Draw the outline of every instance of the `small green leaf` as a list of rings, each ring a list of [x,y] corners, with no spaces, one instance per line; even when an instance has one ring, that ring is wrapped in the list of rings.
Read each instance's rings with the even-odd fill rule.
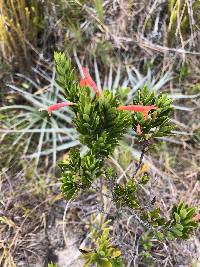
[[[139,182],[140,184],[145,185],[147,184],[150,178],[148,174],[146,172],[142,177],[140,181]]]
[[[177,223],[180,223],[180,217],[175,211],[174,213],[175,219]]]
[[[187,210],[186,209],[182,209],[181,208],[180,213],[181,220],[185,219],[187,215]]]
[[[160,232],[157,232],[156,234],[156,238],[161,241],[164,239],[164,234]]]
[[[176,237],[181,237],[183,233],[177,229],[175,228],[174,227],[171,231],[175,236]]]
[[[175,226],[177,230],[181,231],[185,228],[180,224],[176,224]]]
[[[102,259],[98,265],[100,267],[112,267],[112,262],[110,261],[104,261]]]

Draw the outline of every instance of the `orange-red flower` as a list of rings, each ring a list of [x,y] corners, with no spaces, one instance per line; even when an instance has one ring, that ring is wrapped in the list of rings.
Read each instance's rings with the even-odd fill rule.
[[[90,86],[87,79],[85,78],[84,78],[80,80],[80,85],[81,87]]]
[[[52,112],[53,111],[57,110],[65,106],[68,106],[75,105],[75,103],[69,102],[63,102],[59,103],[52,105],[47,108],[47,110],[49,114],[50,116]]]
[[[129,105],[125,106],[120,106],[116,109],[120,110],[124,110],[137,112],[141,112],[143,114],[145,121],[148,117],[148,114],[150,110],[152,110],[156,109],[156,106],[154,105],[147,106],[139,105]]]
[[[197,214],[194,218],[193,216],[193,220],[196,221],[200,221],[200,214]]]
[[[96,84],[93,80],[89,73],[88,69],[84,67],[82,67],[83,75],[84,73],[84,77],[85,78],[81,79],[80,84],[80,86],[88,86],[92,88],[95,94],[97,94],[99,96],[101,95],[100,91],[98,89]]]

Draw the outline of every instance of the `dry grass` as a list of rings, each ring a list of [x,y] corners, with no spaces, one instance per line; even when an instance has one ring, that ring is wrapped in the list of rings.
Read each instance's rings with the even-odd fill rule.
[[[19,69],[24,72],[31,62],[31,55],[29,46],[27,45],[27,41],[31,43],[35,47],[37,43],[37,35],[39,31],[39,19],[40,21],[39,7],[37,1],[31,1],[28,5],[25,0],[16,0],[18,1],[8,0],[10,1],[1,0],[0,3],[0,49],[2,57],[8,62],[15,68],[17,68],[17,64]],[[13,64],[14,60],[17,63]]]
[[[105,220],[110,219],[113,221],[113,242],[121,249],[126,261],[127,266],[140,266],[143,261],[143,266],[149,266],[147,262],[153,260],[156,266],[188,266],[192,262],[197,262],[199,245],[198,241],[199,233],[187,242],[175,242],[172,244],[166,244],[161,242],[151,254],[151,258],[147,261],[142,258],[141,249],[141,241],[143,230],[143,226],[137,215],[137,211],[134,212],[128,209],[117,209],[112,203],[110,197],[112,198],[109,191],[105,191],[102,181],[97,182],[94,186],[96,189],[88,195],[87,193],[76,200],[70,203],[64,214],[64,210],[66,205],[59,193],[58,184],[48,175],[42,177],[35,173],[27,173],[27,166],[25,168],[11,176],[15,178],[10,180],[12,170],[2,172],[1,175],[1,250],[1,263],[3,267],[20,266],[25,266],[39,264],[38,266],[45,266],[46,262],[51,260],[58,261],[57,255],[59,255],[64,248],[69,247],[68,231],[73,232],[72,240],[76,238],[71,246],[79,247],[89,232],[90,228],[89,225],[94,225],[94,220],[91,221],[91,215],[95,218],[99,213],[103,213]],[[160,207],[164,214],[168,217],[170,212],[169,208],[172,204],[182,200],[189,204],[199,207],[200,203],[199,198],[200,190],[198,177],[199,169],[199,150],[194,149],[191,143],[184,147],[185,139],[182,144],[169,147],[157,145],[159,154],[149,155],[145,158],[146,164],[145,171],[148,170],[152,177],[151,183],[144,192],[146,196],[143,201],[147,204],[156,196],[156,201],[155,205]],[[124,159],[124,149],[116,151],[115,157],[119,162],[116,167],[119,177],[125,173],[129,177],[135,171],[135,164],[130,160],[128,151]],[[41,186],[40,179],[46,184]],[[74,259],[74,264],[79,260]],[[52,260],[51,255],[55,255]],[[103,187],[103,191],[99,190]]]
[[[183,200],[192,205],[200,207],[199,162],[200,155],[199,147],[193,140],[193,131],[200,128],[199,105],[200,80],[199,57],[200,59],[198,20],[197,14],[191,10],[191,0],[184,1],[185,5],[184,9],[189,21],[186,31],[180,25],[182,18],[181,10],[177,15],[176,19],[172,20],[166,1],[127,1],[123,0],[103,1],[75,1],[76,9],[72,8],[71,1],[48,1],[44,8],[46,16],[45,21],[46,28],[42,36],[37,39],[37,27],[33,30],[30,17],[37,11],[25,8],[25,1],[18,0],[19,14],[13,6],[14,1],[8,0],[10,7],[4,7],[6,1],[0,0],[1,24],[0,32],[1,44],[1,50],[5,58],[17,58],[24,65],[24,59],[28,61],[34,52],[38,57],[37,64],[43,68],[43,59],[46,58],[45,65],[50,59],[55,46],[80,59],[81,64],[93,66],[97,63],[101,66],[101,74],[109,74],[108,68],[117,70],[119,63],[138,70],[145,74],[148,64],[152,64],[152,74],[156,74],[161,71],[171,70],[176,78],[164,89],[172,94],[182,94],[187,98],[179,99],[175,104],[181,106],[183,110],[176,110],[173,119],[178,125],[178,130],[182,135],[174,136],[164,140],[162,144],[156,144],[153,154],[145,156],[146,165],[152,176],[151,183],[145,192],[146,198],[149,202],[156,196],[156,205],[160,206],[163,212],[168,216],[171,204]],[[74,245],[78,248],[89,232],[89,226],[91,222],[91,213],[95,218],[102,210],[106,220],[110,218],[114,221],[113,231],[114,241],[121,249],[127,262],[127,266],[151,266],[149,261],[145,263],[141,256],[141,236],[143,232],[141,224],[137,219],[137,214],[129,210],[118,211],[106,196],[109,192],[103,194],[97,190],[83,196],[71,203],[63,219],[66,204],[60,195],[58,180],[42,168],[37,172],[26,162],[19,162],[20,155],[15,155],[14,160],[7,166],[3,153],[1,153],[0,202],[0,265],[4,267],[27,266],[46,266],[49,261],[57,261],[58,250],[66,249],[68,231],[74,232],[75,238]],[[185,243],[176,242],[172,245],[161,243],[151,254],[156,266],[167,266],[179,267],[198,266],[197,259],[200,255],[200,235],[198,231],[192,239]],[[136,160],[132,163],[128,151],[120,153],[116,151],[114,158],[109,164],[114,162],[120,179],[125,174],[130,175],[134,170]],[[180,72],[183,62],[191,68],[191,73],[185,77],[180,77]],[[134,158],[138,158],[137,147],[134,140],[130,140]],[[5,140],[2,149],[9,147],[10,141]],[[172,33],[174,42],[169,45],[169,37]],[[193,93],[198,95],[194,99],[187,96]],[[172,32],[173,27],[178,25],[177,32]],[[37,77],[42,89],[44,80],[39,81]],[[99,180],[97,188],[103,184]],[[2,116],[2,121],[7,119]]]

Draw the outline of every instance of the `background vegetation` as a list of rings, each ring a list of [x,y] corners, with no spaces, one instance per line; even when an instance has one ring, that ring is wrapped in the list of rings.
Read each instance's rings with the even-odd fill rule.
[[[92,230],[101,228],[107,235],[110,215],[113,208],[109,201],[98,192],[91,190],[90,196],[86,195],[77,200],[66,210],[66,203],[60,193],[58,178],[60,174],[56,166],[56,161],[67,158],[69,148],[78,146],[83,153],[85,148],[80,145],[77,133],[72,125],[73,113],[68,109],[57,111],[50,118],[47,113],[38,110],[64,99],[62,90],[55,80],[55,69],[53,61],[53,52],[58,49],[71,57],[78,77],[81,77],[81,65],[89,67],[92,76],[100,89],[106,88],[119,94],[124,103],[128,102],[140,88],[147,84],[150,90],[154,88],[158,92],[165,92],[173,99],[174,110],[171,121],[177,126],[172,137],[158,138],[154,145],[153,153],[147,155],[141,172],[149,172],[154,178],[147,190],[149,201],[156,202],[169,217],[169,206],[182,201],[200,208],[199,193],[200,170],[199,166],[200,152],[200,62],[200,31],[200,2],[191,0],[155,1],[115,0],[111,1],[95,0],[88,1],[80,0],[31,1],[21,0],[0,0],[0,116],[1,168],[0,185],[0,263],[4,267],[17,266],[53,266],[57,263],[61,266],[79,266],[79,248],[87,249],[87,236]],[[116,246],[123,238],[127,266],[198,266],[200,255],[199,232],[196,232],[192,239],[185,243],[176,242],[165,247],[161,241],[158,245],[147,235],[143,235],[142,227],[133,220],[132,213],[122,219],[114,218],[113,228],[109,230],[115,238]],[[116,149],[113,156],[107,164],[114,163],[119,177],[137,165],[141,149],[131,132],[122,143],[121,147]],[[99,218],[98,213],[104,209],[104,218]],[[102,197],[102,207],[97,204]],[[102,181],[99,186],[104,187]]]

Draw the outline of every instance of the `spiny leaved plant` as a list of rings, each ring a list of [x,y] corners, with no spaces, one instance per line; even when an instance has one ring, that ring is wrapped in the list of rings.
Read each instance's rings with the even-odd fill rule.
[[[54,70],[51,76],[48,75],[47,70],[38,70],[34,69],[34,71],[38,76],[38,78],[45,80],[46,84],[45,88],[41,88],[40,79],[36,81],[18,73],[18,77],[23,79],[23,83],[19,85],[9,85],[9,89],[13,90],[17,94],[23,99],[23,104],[17,104],[7,105],[0,107],[0,116],[2,116],[1,120],[3,127],[1,131],[2,135],[0,142],[5,160],[8,162],[15,160],[17,154],[33,160],[36,168],[41,161],[41,157],[52,155],[52,160],[51,165],[55,166],[56,164],[59,152],[80,145],[80,143],[77,139],[77,132],[71,125],[72,117],[73,115],[70,109],[65,109],[65,113],[63,114],[62,110],[54,112],[54,116],[49,116],[44,112],[39,112],[57,101],[63,101],[65,100],[62,89],[55,84],[55,74]],[[7,144],[4,149],[2,144]]]
[[[147,86],[143,87],[132,100],[132,102],[125,106],[121,102],[119,96],[107,90],[100,91],[91,77],[87,69],[83,68],[84,77],[80,82],[77,80],[75,71],[72,66],[70,59],[66,58],[64,54],[56,52],[55,59],[57,74],[57,83],[63,88],[67,102],[55,104],[47,109],[49,113],[61,107],[68,106],[74,113],[74,117],[73,122],[80,135],[80,142],[87,147],[86,152],[82,155],[78,149],[71,149],[67,160],[63,161],[60,165],[62,173],[61,182],[61,187],[64,197],[69,201],[74,199],[80,194],[93,187],[93,183],[100,177],[105,179],[105,185],[108,184],[108,190],[111,190],[111,198],[117,208],[120,209],[126,208],[133,211],[137,211],[136,219],[140,221],[144,229],[148,230],[150,235],[158,240],[188,239],[197,227],[199,218],[194,207],[190,207],[183,203],[176,205],[172,208],[170,217],[166,218],[160,208],[152,208],[152,205],[143,205],[141,200],[144,193],[143,188],[148,182],[150,178],[147,173],[139,175],[139,171],[143,164],[143,159],[145,154],[151,147],[155,138],[162,137],[170,135],[174,127],[170,121],[169,115],[172,110],[172,102],[165,93],[156,95],[153,90],[149,91]],[[107,158],[112,154],[126,133],[131,130],[136,137],[141,148],[141,156],[133,176],[128,179],[118,179],[115,169],[106,165]],[[112,266],[106,264],[98,266]],[[109,233],[105,232],[104,237]],[[99,241],[103,242],[100,237]]]

